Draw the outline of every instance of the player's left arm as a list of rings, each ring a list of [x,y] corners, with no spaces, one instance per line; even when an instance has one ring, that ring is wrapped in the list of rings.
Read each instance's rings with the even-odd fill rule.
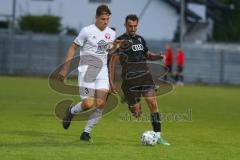
[[[147,60],[152,60],[150,61],[158,60],[162,60],[164,58],[164,54],[162,52],[158,53],[160,54],[154,53],[150,51],[149,50],[147,46],[147,44],[143,37],[141,37],[141,41],[144,47],[145,52],[145,56]]]
[[[108,68],[109,68],[109,80],[110,88],[110,92],[115,93],[117,93],[117,89],[114,81],[115,80],[116,64],[118,61],[119,63],[119,55],[116,53],[112,55],[111,56]]]
[[[125,40],[120,40],[116,39],[112,44],[111,48],[109,50],[109,54],[112,55],[117,52],[117,51],[123,43],[124,41]]]
[[[163,59],[165,55],[161,52],[159,53],[161,54],[157,54],[149,51],[145,53],[147,60],[152,60],[150,61],[158,60],[162,60]]]

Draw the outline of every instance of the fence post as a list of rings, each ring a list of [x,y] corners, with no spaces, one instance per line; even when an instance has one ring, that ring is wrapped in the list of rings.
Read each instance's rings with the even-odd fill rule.
[[[220,71],[219,76],[219,81],[221,84],[224,83],[224,67],[225,69],[224,65],[225,67],[224,60],[224,51],[223,48],[220,52],[220,69],[219,73]]]
[[[5,42],[1,37],[0,42],[0,73],[5,73],[5,70],[4,70],[6,66],[6,58],[5,54],[6,55],[5,47],[6,43]]]
[[[33,67],[32,64],[32,50],[33,36],[32,32],[30,31],[31,32],[27,32],[27,36],[28,34],[27,39],[28,48],[27,61],[27,69],[26,73],[28,74],[32,74],[33,69],[31,68]]]
[[[13,74],[15,69],[15,33],[11,33],[9,38],[10,42],[9,44],[10,44],[9,52],[8,61],[9,61],[8,66],[9,66],[8,71],[9,74]]]
[[[58,42],[58,51],[57,56],[58,56],[56,60],[57,65],[56,66],[60,65],[62,62],[62,57],[64,53],[63,52],[65,43],[64,45],[64,35],[59,35]]]

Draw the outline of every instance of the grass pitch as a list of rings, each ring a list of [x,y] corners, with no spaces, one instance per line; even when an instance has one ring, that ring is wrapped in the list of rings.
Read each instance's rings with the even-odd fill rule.
[[[160,110],[163,114],[163,129],[162,136],[172,144],[170,147],[161,146],[147,147],[140,144],[140,137],[143,132],[147,130],[151,130],[151,125],[147,120],[148,110],[144,104],[144,114],[142,119],[137,120],[129,116],[126,104],[119,103],[119,107],[109,114],[105,116],[92,132],[92,136],[94,144],[79,141],[79,136],[86,122],[73,122],[71,126],[68,130],[64,130],[61,125],[61,121],[54,116],[54,106],[64,98],[73,98],[76,100],[79,98],[58,94],[49,88],[47,79],[39,78],[5,77],[3,75],[0,79],[0,160],[65,160],[85,159],[90,160],[96,159],[101,160],[115,160],[130,159],[141,160],[152,159],[181,160],[185,159],[206,160],[240,160],[240,124],[240,103],[239,99],[240,91],[240,87],[193,86],[177,87],[170,93],[166,95],[158,97],[158,101]]]

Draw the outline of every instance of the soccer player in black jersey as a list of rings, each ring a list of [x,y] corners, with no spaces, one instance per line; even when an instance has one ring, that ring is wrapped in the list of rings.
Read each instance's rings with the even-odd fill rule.
[[[119,43],[118,49],[115,54],[112,55],[110,62],[110,84],[112,92],[116,92],[117,91],[114,83],[115,67],[116,62],[119,61],[122,67],[122,72],[121,76],[123,81],[121,87],[123,92],[129,108],[135,117],[139,117],[141,114],[140,98],[143,96],[149,107],[151,114],[151,121],[153,128],[154,132],[156,132],[159,138],[158,143],[168,146],[171,145],[161,137],[161,125],[157,102],[155,89],[155,85],[153,79],[146,62],[148,60],[153,60],[162,59],[163,55],[159,54],[155,54],[150,52],[147,47],[144,38],[137,34],[136,33],[138,25],[138,17],[135,15],[128,15],[125,20],[125,24],[126,32],[117,38],[117,41],[122,41],[122,43]]]

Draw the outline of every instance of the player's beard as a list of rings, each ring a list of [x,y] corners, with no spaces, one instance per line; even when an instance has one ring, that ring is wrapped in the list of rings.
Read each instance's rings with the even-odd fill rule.
[[[137,31],[130,31],[129,34],[131,36],[135,36],[136,32]]]

